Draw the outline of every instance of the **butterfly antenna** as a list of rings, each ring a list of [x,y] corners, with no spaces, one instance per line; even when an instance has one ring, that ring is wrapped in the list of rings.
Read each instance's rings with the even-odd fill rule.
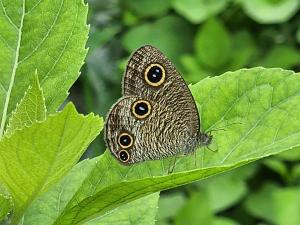
[[[238,122],[234,122],[232,123],[226,124],[225,126],[210,130],[209,129],[209,134],[210,132],[221,131],[226,131],[226,129],[225,128],[229,126],[234,125],[240,124],[240,125],[244,123]]]

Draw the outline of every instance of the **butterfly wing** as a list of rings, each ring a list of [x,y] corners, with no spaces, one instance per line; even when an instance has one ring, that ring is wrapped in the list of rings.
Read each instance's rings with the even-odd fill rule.
[[[152,160],[159,159],[174,155],[181,151],[186,145],[191,136],[186,125],[187,122],[184,115],[174,115],[173,111],[166,107],[163,101],[155,102],[147,101],[151,106],[151,112],[147,118],[141,119],[136,118],[132,112],[134,103],[140,101],[140,97],[127,96],[121,98],[112,108],[106,120],[105,133],[105,140],[108,147],[112,153],[117,159],[125,164],[130,164],[147,160]],[[124,134],[130,136],[131,142],[130,144],[122,141],[121,137],[124,137]],[[123,159],[121,153],[126,154],[129,156]]]
[[[190,91],[184,80],[171,62],[161,51],[154,47],[149,45],[145,45],[134,52],[130,58],[123,79],[123,96],[136,96],[156,102],[165,99],[164,104],[172,109],[177,114],[183,115],[189,119],[191,133],[197,133],[200,129],[200,122],[196,104]],[[159,86],[150,86],[145,80],[145,74],[147,67],[152,64],[157,64],[162,65],[165,71],[165,81]]]
[[[168,156],[175,155],[180,151],[184,151],[190,141],[196,139],[200,133],[200,124],[199,117],[195,102],[189,89],[180,75],[172,64],[161,51],[151,46],[146,45],[135,51],[129,60],[123,80],[123,96],[112,108],[109,113],[106,121],[105,138],[107,145],[115,157],[122,162],[127,164],[154,159],[160,159]],[[143,101],[149,103],[150,113],[146,118],[140,118],[133,113],[134,109],[134,104],[138,101]],[[120,137],[125,133],[130,135],[132,143],[129,147],[120,144]],[[128,140],[121,137],[121,141]],[[125,152],[130,157],[125,157]]]

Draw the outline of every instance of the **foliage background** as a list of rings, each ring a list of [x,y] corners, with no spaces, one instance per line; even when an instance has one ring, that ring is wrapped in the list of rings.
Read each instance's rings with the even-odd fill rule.
[[[132,51],[144,44],[152,44],[162,50],[174,63],[185,79],[187,83],[195,83],[207,76],[215,76],[227,71],[248,67],[260,66],[269,67],[279,67],[300,72],[300,15],[299,10],[300,4],[298,0],[162,0],[89,0],[89,22],[91,26],[88,45],[90,49],[80,77],[72,89],[70,98],[77,106],[81,112],[87,113],[92,111],[104,116],[110,107],[121,95],[121,80],[128,57]],[[196,183],[161,193],[157,218],[157,224],[162,225],[173,224],[177,225],[186,224],[218,224],[223,225],[246,224],[300,224],[300,150],[297,154],[286,153],[254,163],[249,166]],[[101,154],[105,149],[101,134],[93,144],[84,157],[91,157]]]

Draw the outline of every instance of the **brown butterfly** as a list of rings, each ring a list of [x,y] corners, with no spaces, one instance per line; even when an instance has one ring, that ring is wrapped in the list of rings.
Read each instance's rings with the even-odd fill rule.
[[[212,135],[200,132],[200,121],[196,105],[192,95],[188,87],[176,69],[161,51],[152,46],[146,45],[135,51],[129,60],[123,80],[123,96],[112,107],[107,116],[105,127],[105,139],[107,146],[111,152],[118,160],[126,165],[147,160],[155,160],[180,154],[186,154],[194,152],[197,147],[210,145],[212,139]]]

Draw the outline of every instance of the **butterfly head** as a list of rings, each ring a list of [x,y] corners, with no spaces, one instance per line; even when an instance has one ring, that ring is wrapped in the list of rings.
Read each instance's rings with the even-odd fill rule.
[[[200,146],[206,146],[210,145],[212,141],[213,136],[210,132],[208,133],[200,133],[198,137],[198,140],[200,144]]]

